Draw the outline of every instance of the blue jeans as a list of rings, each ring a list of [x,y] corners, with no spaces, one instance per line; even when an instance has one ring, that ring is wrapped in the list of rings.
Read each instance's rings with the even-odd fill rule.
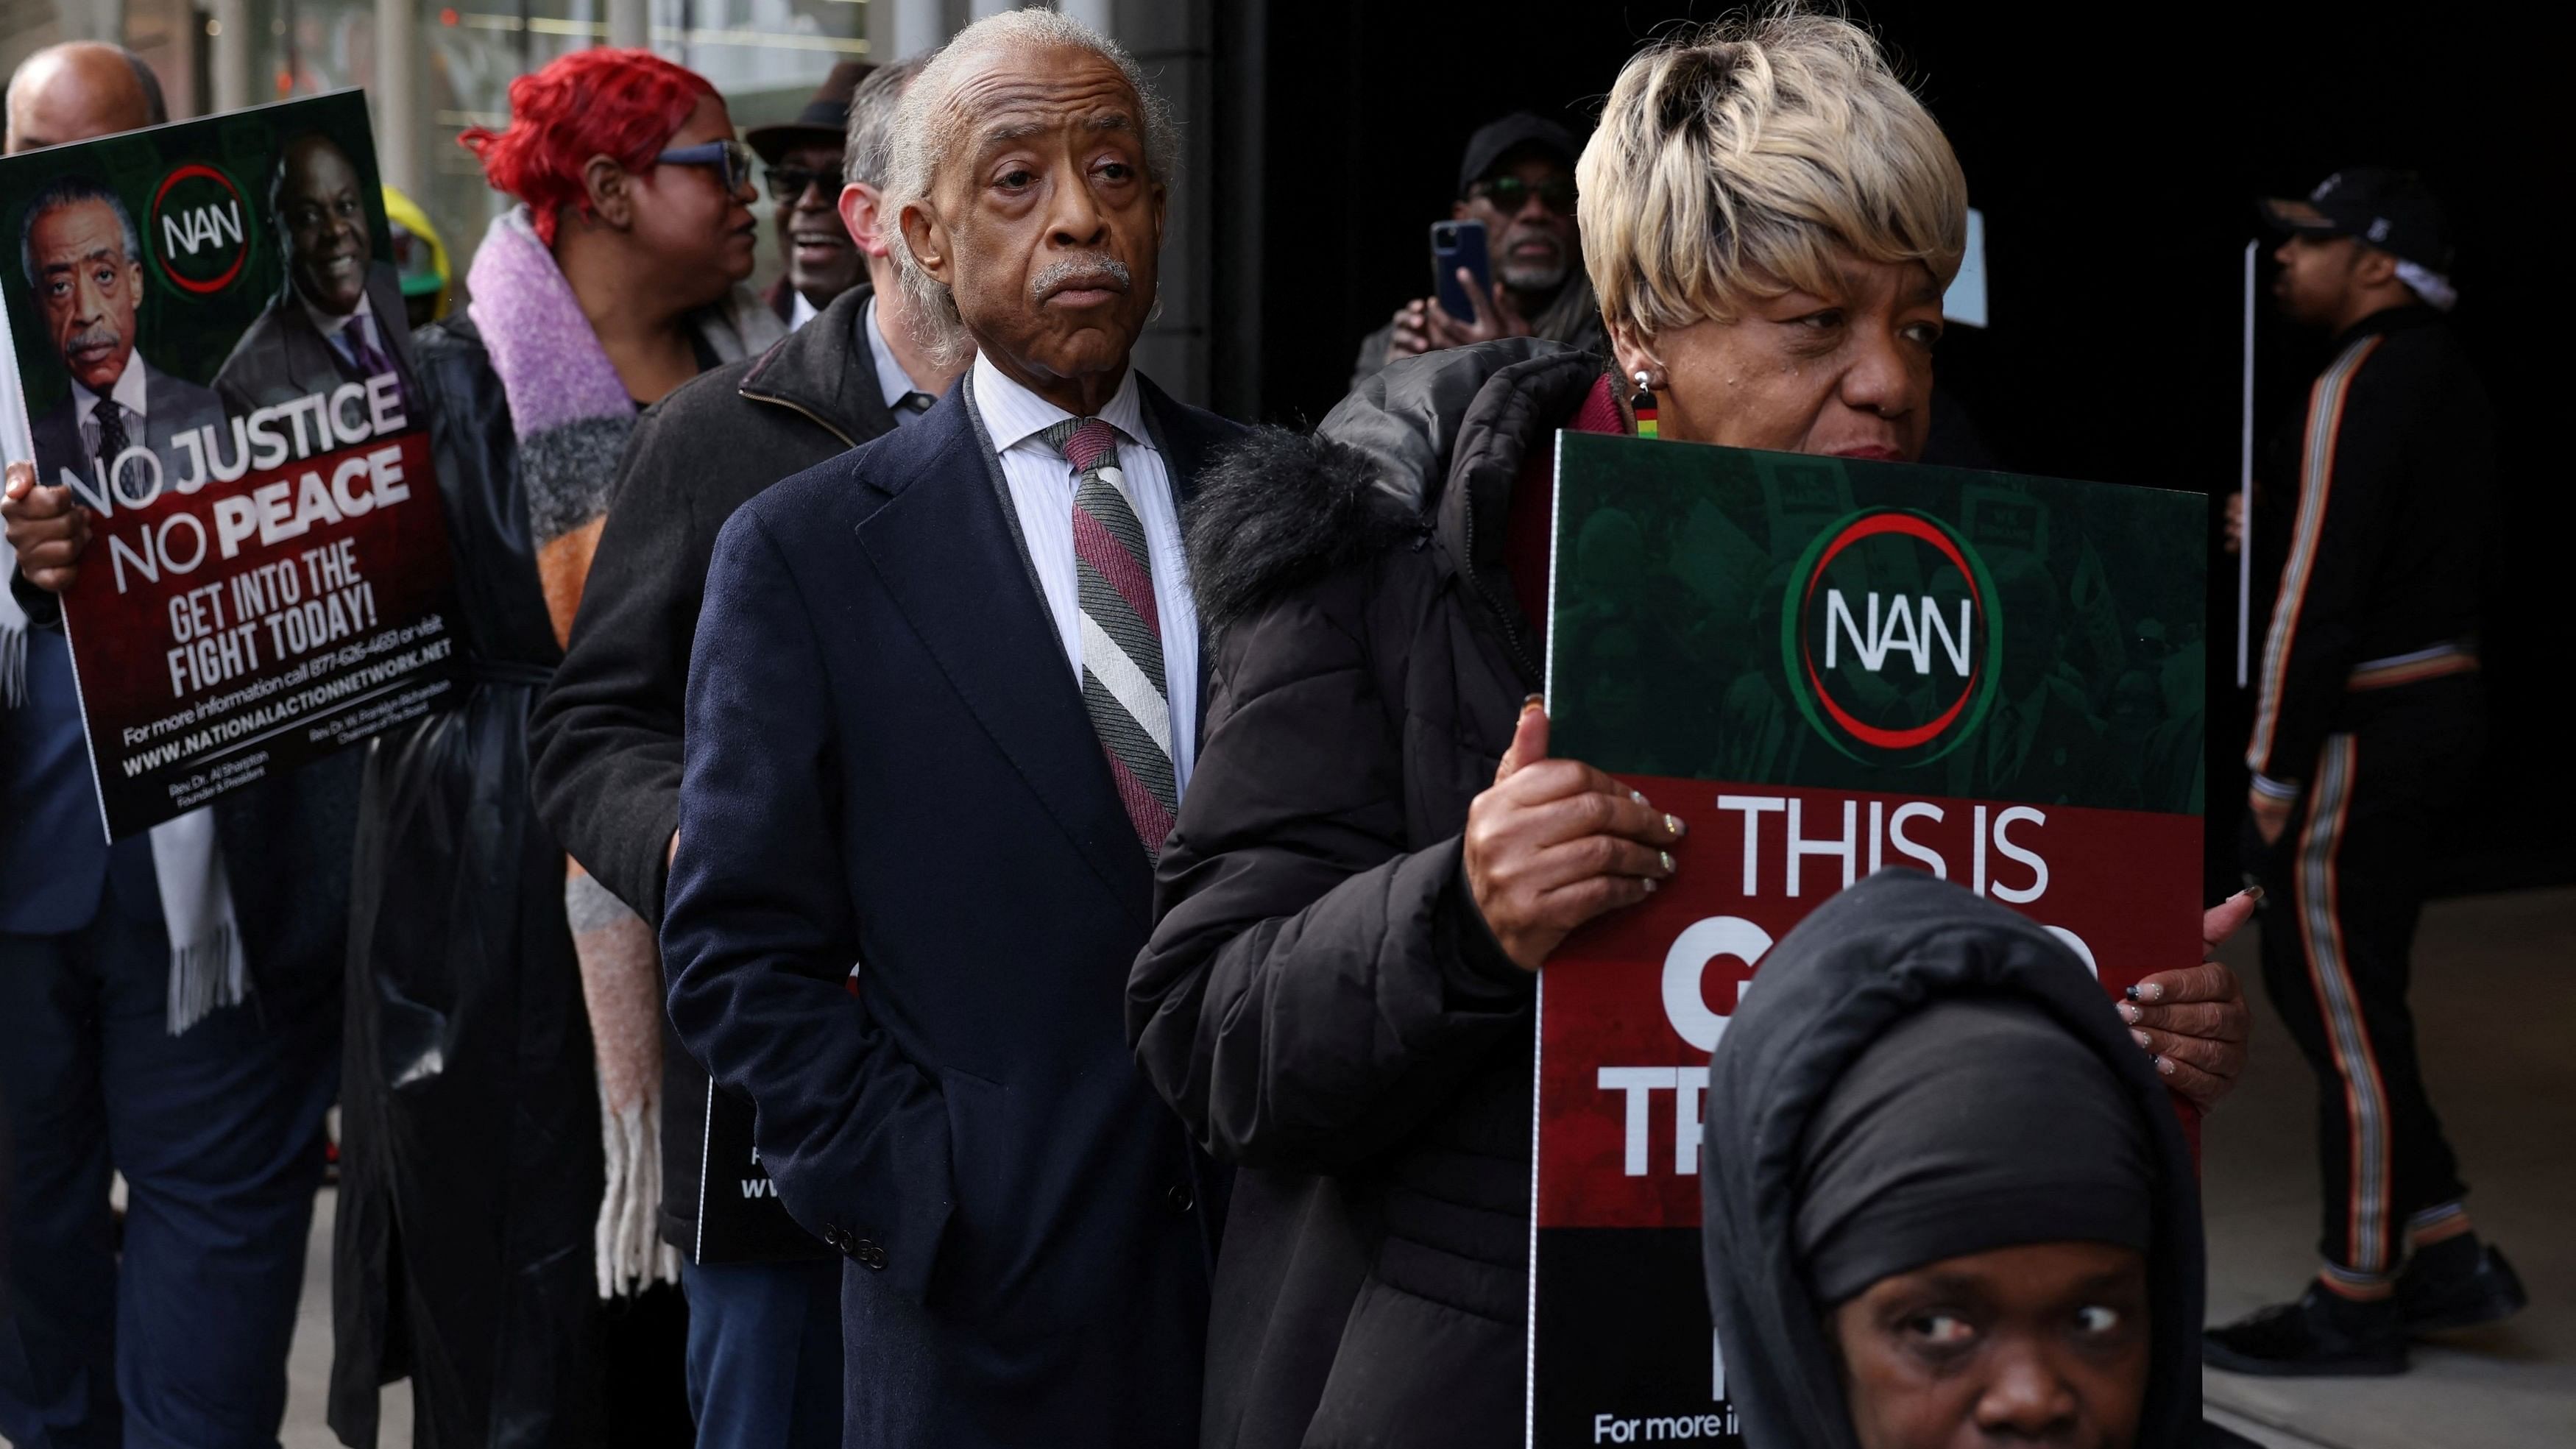
[[[842,1436],[841,1263],[835,1260],[710,1265],[682,1264],[682,1283],[689,1307],[687,1359],[688,1392],[700,1449],[838,1449]]]
[[[324,1115],[337,1086],[336,1003],[267,1000],[219,1009],[176,1038],[166,1031],[168,952],[145,840],[119,844],[96,916],[81,931],[39,936],[0,934],[0,1106],[9,1121],[7,1302],[0,1306],[0,1434],[22,1449],[125,1445],[140,1449],[269,1449],[277,1444],[311,1214],[323,1167]],[[109,1201],[111,1169],[125,1175],[129,1199],[120,1258]]]

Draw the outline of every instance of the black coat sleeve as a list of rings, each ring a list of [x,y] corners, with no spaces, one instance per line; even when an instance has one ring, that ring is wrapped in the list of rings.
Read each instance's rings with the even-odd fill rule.
[[[563,661],[532,718],[533,788],[541,818],[581,866],[648,922],[659,923],[664,903],[666,850],[678,822],[682,764],[682,725],[691,646],[713,546],[713,530],[702,523],[690,474],[696,451],[670,436],[666,411],[656,408],[640,422],[630,440]]]
[[[1250,618],[1219,640],[1204,746],[1176,830],[1158,865],[1158,926],[1130,977],[1127,1027],[1145,1073],[1207,1151],[1248,1165],[1332,1172],[1364,1159],[1413,1130],[1491,1050],[1525,1025],[1533,982],[1504,957],[1469,902],[1461,880],[1459,836],[1407,849],[1406,723],[1389,708],[1363,637],[1371,583],[1364,570],[1337,575]]]
[[[2257,716],[2246,760],[2254,775],[2282,787],[2307,778],[2354,664],[2356,626],[2369,601],[2366,594],[2386,554],[2406,479],[2405,454],[2412,389],[2400,378],[2397,360],[2384,356],[2386,338],[2373,338],[2346,351],[2318,380],[2312,392],[2303,438],[2299,500],[2257,685]]]
[[[661,940],[669,981],[668,1014],[682,1043],[719,1084],[756,1103],[755,1142],[783,1205],[805,1229],[841,1247],[841,1232],[882,1247],[890,1285],[918,1302],[925,1296],[954,1199],[949,1117],[937,1084],[908,1058],[846,981],[859,952],[859,925],[844,868],[838,737],[824,649],[796,577],[757,511],[740,510],[719,534],[689,685],[680,843]]]

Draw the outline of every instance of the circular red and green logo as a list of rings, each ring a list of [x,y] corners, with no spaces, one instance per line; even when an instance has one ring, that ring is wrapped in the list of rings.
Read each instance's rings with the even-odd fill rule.
[[[1875,507],[1850,514],[1821,531],[1791,572],[1782,611],[1784,667],[1791,695],[1810,726],[1845,756],[1875,765],[1918,765],[1942,757],[1974,733],[1989,708],[2001,674],[2003,628],[1998,590],[1975,548],[1945,522],[1914,510]]]
[[[220,169],[201,163],[186,163],[171,170],[156,189],[151,206],[146,243],[164,279],[185,293],[201,296],[222,292],[241,276],[251,252],[254,216],[239,187]]]

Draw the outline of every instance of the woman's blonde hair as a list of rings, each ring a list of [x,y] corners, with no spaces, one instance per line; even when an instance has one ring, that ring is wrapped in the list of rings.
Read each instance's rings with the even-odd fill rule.
[[[1625,64],[1578,165],[1579,220],[1586,266],[1607,321],[1648,337],[1706,318],[1734,320],[1744,303],[1794,289],[1835,295],[1834,247],[1879,262],[1922,261],[1943,287],[1956,274],[1966,241],[1966,185],[1959,163],[1935,120],[1896,76],[1871,34],[1846,19],[1786,4],[1678,32],[1646,48]]]

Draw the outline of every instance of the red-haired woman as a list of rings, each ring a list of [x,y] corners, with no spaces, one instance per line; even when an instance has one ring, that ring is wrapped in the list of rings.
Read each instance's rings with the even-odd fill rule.
[[[622,445],[638,411],[706,368],[767,346],[781,326],[741,283],[753,267],[750,164],[722,101],[703,78],[642,51],[587,49],[512,83],[510,126],[465,135],[492,185],[520,202],[488,230],[469,270],[466,314],[423,330],[416,344],[459,587],[451,634],[464,674],[443,709],[375,743],[367,763],[353,889],[331,1423],[349,1442],[373,1442],[379,1382],[410,1373],[419,1446],[604,1443],[600,1300],[674,1268],[653,1234],[659,993],[651,935],[637,917],[576,874],[536,816],[529,792],[526,719],[568,636]]]

